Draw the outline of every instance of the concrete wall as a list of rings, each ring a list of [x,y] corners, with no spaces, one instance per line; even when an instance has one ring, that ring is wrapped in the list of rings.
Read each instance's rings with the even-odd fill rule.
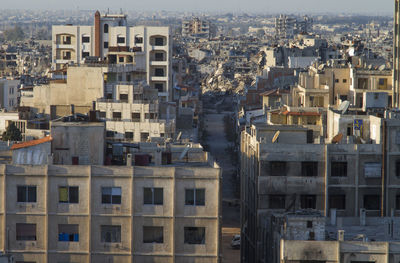
[[[0,251],[7,251],[14,255],[17,261],[54,262],[61,260],[77,262],[187,262],[220,262],[220,218],[221,214],[220,183],[220,170],[206,166],[200,167],[190,166],[172,167],[129,167],[81,166],[21,166],[1,165],[0,170],[0,192],[3,196],[0,206]],[[189,245],[184,243],[184,226],[206,227],[205,245]],[[184,205],[185,188],[205,188],[206,205],[195,207]],[[58,224],[79,224],[79,242],[58,242]],[[163,187],[164,205],[143,205],[143,187]],[[121,225],[121,243],[101,243],[100,225]],[[101,204],[101,186],[122,187],[122,204]],[[36,241],[16,241],[16,223],[36,223]],[[151,244],[143,243],[143,226],[163,226],[164,242]],[[59,203],[59,186],[79,186],[79,204]],[[29,185],[37,187],[37,201],[33,203],[17,203],[17,185]]]

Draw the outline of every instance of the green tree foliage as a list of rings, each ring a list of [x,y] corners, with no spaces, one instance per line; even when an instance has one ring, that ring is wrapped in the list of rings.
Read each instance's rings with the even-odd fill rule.
[[[24,40],[25,35],[24,32],[21,27],[20,27],[16,25],[15,27],[7,30],[5,30],[3,34],[6,41],[14,41],[12,42]]]
[[[7,128],[5,132],[3,133],[2,138],[3,141],[20,141],[22,140],[22,136],[20,131],[19,130],[15,125],[14,123],[11,123]]]

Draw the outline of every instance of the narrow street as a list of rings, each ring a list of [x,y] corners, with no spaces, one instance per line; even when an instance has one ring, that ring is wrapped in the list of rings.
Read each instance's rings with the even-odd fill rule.
[[[239,188],[237,185],[239,183],[236,177],[236,168],[232,162],[230,155],[227,150],[229,143],[225,136],[224,125],[224,116],[232,112],[224,112],[218,113],[216,109],[207,108],[206,113],[204,116],[204,126],[208,134],[206,142],[212,155],[221,167],[223,172],[222,189],[222,212],[223,216],[222,223],[222,242],[223,258],[222,262],[240,262],[240,250],[231,248],[230,243],[233,235],[240,233],[240,209],[239,205],[236,201],[239,197],[239,193],[237,192]]]

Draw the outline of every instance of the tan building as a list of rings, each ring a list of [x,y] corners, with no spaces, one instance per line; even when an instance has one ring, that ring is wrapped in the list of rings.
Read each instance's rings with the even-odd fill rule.
[[[210,38],[215,37],[216,33],[216,29],[215,25],[208,20],[195,17],[189,20],[186,20],[182,21],[182,36],[184,37],[205,38]]]
[[[393,103],[394,107],[400,107],[400,100],[399,96],[400,92],[400,2],[399,0],[395,0],[395,4],[394,23],[393,22],[394,27],[393,48]]]
[[[45,165],[31,166],[1,165],[0,188],[3,197],[0,203],[0,224],[1,230],[0,251],[13,255],[17,262],[83,262],[204,262],[220,262],[220,230],[221,208],[220,190],[221,170],[205,152],[199,151],[194,155],[190,151],[185,163],[172,153],[172,164],[163,166],[91,166]]]

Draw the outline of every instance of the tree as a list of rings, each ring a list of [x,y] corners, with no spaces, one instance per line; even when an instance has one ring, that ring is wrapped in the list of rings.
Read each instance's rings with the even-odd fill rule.
[[[25,36],[24,32],[21,27],[20,27],[16,25],[15,27],[11,29],[5,30],[3,34],[5,39],[5,40],[10,41],[14,41],[12,42],[19,41],[23,40]]]
[[[3,141],[20,141],[22,140],[22,136],[20,130],[16,127],[14,123],[12,122],[7,128],[5,132],[3,133],[2,138]]]

